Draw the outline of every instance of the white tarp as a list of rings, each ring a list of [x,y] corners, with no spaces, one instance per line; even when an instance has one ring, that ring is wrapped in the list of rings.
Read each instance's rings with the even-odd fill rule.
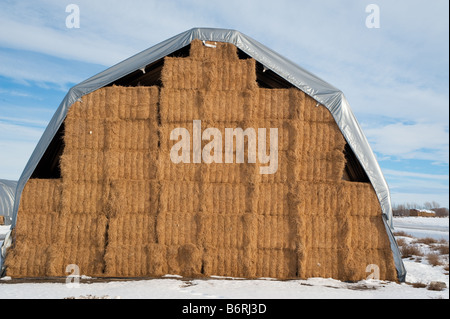
[[[14,201],[17,183],[17,181],[5,180],[0,180],[0,216],[5,216],[5,225],[10,225],[12,221],[13,215]]]
[[[84,95],[90,93],[154,62],[173,52],[186,46],[194,39],[231,43],[250,56],[304,92],[329,109],[344,136],[369,178],[375,190],[380,202],[386,227],[390,237],[398,274],[399,280],[403,281],[406,274],[397,245],[393,237],[392,209],[389,189],[378,163],[344,95],[341,91],[251,38],[235,30],[204,28],[194,28],[164,41],[127,59],[120,63],[90,78],[71,88],[57,110],[50,122],[28,162],[18,182],[16,198],[19,199],[23,188],[38,164],[48,146],[64,120],[68,110],[73,103]],[[19,200],[14,205],[13,226],[15,225]]]

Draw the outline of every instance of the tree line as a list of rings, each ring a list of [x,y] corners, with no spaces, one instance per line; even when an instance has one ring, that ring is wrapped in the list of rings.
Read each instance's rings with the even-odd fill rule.
[[[421,205],[414,203],[393,204],[393,215],[396,216],[410,216],[411,211],[414,210],[419,210],[423,209],[436,212],[435,213],[435,217],[448,217],[449,215],[449,209],[441,206],[440,204],[434,201],[430,202],[426,202],[422,205]]]

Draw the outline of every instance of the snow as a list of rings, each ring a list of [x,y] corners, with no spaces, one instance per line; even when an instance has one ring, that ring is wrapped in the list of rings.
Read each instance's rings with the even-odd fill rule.
[[[36,281],[32,282],[4,277],[0,279],[0,299],[48,299],[81,298],[136,299],[206,299],[210,300],[243,299],[449,299],[449,288],[448,271],[444,270],[444,266],[433,266],[424,258],[403,259],[407,271],[406,282],[402,283],[389,282],[371,279],[363,280],[356,283],[348,283],[329,278],[312,278],[305,280],[290,280],[282,281],[269,278],[263,278],[256,280],[215,276],[209,279],[194,279],[184,278],[175,274],[170,274],[158,279],[134,280],[104,280],[83,276],[78,282],[71,278],[57,282],[44,281]],[[448,218],[404,217],[406,218],[394,218],[395,231],[403,230],[408,233],[419,234],[418,237],[445,238],[448,242]],[[416,288],[411,284],[416,283],[427,285],[434,281],[444,282],[447,288],[441,291],[428,290],[424,287]],[[10,227],[0,226],[0,241],[4,236]],[[415,238],[400,236],[406,243],[413,243]],[[425,253],[432,250],[425,244],[420,244],[422,249]],[[448,266],[448,254],[445,258]]]
[[[436,239],[442,239],[449,240],[449,218],[425,217],[395,217],[393,219],[395,231],[402,231],[415,237],[419,238],[423,238],[428,237]]]

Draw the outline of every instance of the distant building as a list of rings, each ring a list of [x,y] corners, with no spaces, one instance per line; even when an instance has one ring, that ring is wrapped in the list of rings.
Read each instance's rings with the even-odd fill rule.
[[[411,209],[410,212],[410,216],[415,217],[436,217],[436,213],[434,211],[422,209]]]

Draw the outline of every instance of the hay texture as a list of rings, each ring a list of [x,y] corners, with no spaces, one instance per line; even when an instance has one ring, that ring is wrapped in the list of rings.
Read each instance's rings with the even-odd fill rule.
[[[366,266],[374,263],[379,267],[381,279],[396,280],[396,271],[377,196],[369,183],[348,182],[342,179],[346,162],[344,151],[346,142],[329,111],[297,88],[276,89],[258,88],[255,59],[240,59],[236,46],[223,43],[206,43],[215,47],[206,46],[198,39],[190,44],[190,57],[165,57],[161,73],[162,87],[105,87],[85,96],[71,107],[65,120],[64,151],[60,160],[61,180],[29,180],[22,195],[17,224],[14,234],[15,242],[6,259],[7,275],[14,277],[66,276],[65,269],[68,264],[77,264],[82,274],[101,277],[157,277],[168,273],[194,277],[218,275],[250,278],[269,277],[285,279],[292,278],[327,277],[350,281],[366,279]],[[266,154],[270,147],[269,128],[276,128],[278,133],[277,153],[278,167],[274,174],[260,174],[260,169],[267,163],[249,163],[249,139],[244,142],[245,162],[237,163],[237,146],[232,144],[233,162],[193,162],[193,123],[196,119],[201,121],[202,129],[215,128],[221,132],[224,146],[226,128],[266,128]],[[173,129],[182,127],[190,133],[190,163],[173,163],[170,158],[170,150],[177,141],[169,139]],[[210,141],[201,140],[201,148],[205,147]]]

